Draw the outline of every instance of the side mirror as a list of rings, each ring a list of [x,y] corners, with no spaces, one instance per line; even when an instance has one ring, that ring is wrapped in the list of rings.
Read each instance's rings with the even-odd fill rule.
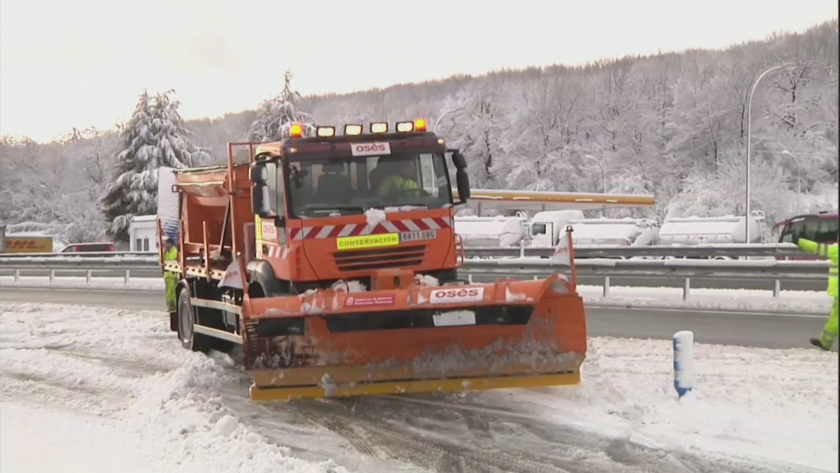
[[[463,170],[467,168],[467,164],[466,160],[462,154],[458,151],[454,151],[452,155],[452,159],[453,163],[458,170]]]
[[[470,197],[470,189],[469,180],[467,172],[463,169],[458,169],[456,172],[456,179],[460,203],[465,204]]]
[[[271,218],[275,216],[274,212],[271,209],[268,185],[268,171],[265,162],[257,162],[252,165],[250,171],[250,179],[253,185],[251,190],[252,212],[256,215],[262,218]]]

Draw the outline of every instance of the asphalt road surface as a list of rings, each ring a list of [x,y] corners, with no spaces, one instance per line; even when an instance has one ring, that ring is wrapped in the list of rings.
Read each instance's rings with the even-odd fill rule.
[[[690,309],[614,308],[587,306],[588,331],[590,336],[633,338],[670,339],[674,333],[683,330],[693,330],[697,343],[706,343],[782,349],[787,348],[811,348],[808,339],[820,333],[826,317],[809,315],[751,312],[719,311],[701,311]],[[0,302],[17,302],[73,304],[114,308],[164,310],[164,294],[160,291],[98,290],[76,289],[31,289],[0,287]]]
[[[718,278],[691,278],[691,288],[700,289],[738,289],[773,290],[774,280],[753,280]],[[682,288],[684,284],[684,279],[672,277],[651,278],[636,276],[631,277],[611,277],[610,282],[611,286],[644,287],[667,287]],[[781,290],[814,291],[824,291],[826,286],[825,279],[805,281],[781,281]],[[160,270],[152,269],[140,269],[130,271],[131,278],[161,278]],[[579,285],[602,286],[604,281],[603,277],[595,277],[579,276]],[[124,277],[125,272],[120,270],[102,270],[93,273],[93,277]],[[86,271],[61,270],[56,272],[57,277],[64,276],[85,277]],[[21,276],[49,276],[49,270],[24,270],[20,272]],[[476,275],[473,279],[477,282],[490,282],[496,279],[498,275]],[[0,269],[0,276],[13,276],[13,271],[6,269]]]

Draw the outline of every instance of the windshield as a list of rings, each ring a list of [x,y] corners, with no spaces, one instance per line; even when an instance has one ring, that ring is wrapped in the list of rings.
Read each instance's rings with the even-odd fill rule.
[[[420,153],[382,156],[292,160],[288,162],[287,184],[291,217],[304,218],[359,214],[370,208],[401,207],[405,210],[414,207],[433,209],[452,205],[451,190],[443,154]]]

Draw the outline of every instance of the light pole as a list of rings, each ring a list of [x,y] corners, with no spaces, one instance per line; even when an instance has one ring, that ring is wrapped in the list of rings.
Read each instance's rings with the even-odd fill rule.
[[[436,130],[440,121],[443,117],[449,113],[455,111],[460,110],[464,107],[458,107],[446,110],[440,114],[434,123],[433,128],[433,132],[436,132]]]
[[[588,154],[583,157],[593,161],[600,167],[602,174],[602,191],[605,195],[607,192],[607,186],[606,188],[607,183],[606,178],[605,169],[601,161]],[[607,209],[606,204],[602,209],[602,215],[607,218]]]
[[[597,159],[592,156],[588,154],[584,156],[585,159],[589,159],[594,161],[600,167],[602,174],[602,188],[603,193],[607,194],[605,169],[602,163]]]
[[[801,209],[800,205],[801,185],[801,169],[797,159],[794,155],[787,150],[783,150],[781,154],[786,155],[792,158],[796,166],[797,176],[797,198],[796,213],[798,214]]]
[[[746,158],[746,193],[745,202],[746,208],[745,225],[746,243],[750,244],[750,202],[751,198],[750,189],[750,178],[751,172],[750,168],[751,154],[751,105],[753,94],[758,84],[763,77],[772,71],[789,66],[796,63],[790,62],[772,67],[763,72],[756,80],[753,84],[748,99],[747,155]]]

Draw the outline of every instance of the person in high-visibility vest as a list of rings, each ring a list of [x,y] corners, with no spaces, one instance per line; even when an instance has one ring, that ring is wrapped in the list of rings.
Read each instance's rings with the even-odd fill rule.
[[[412,179],[415,169],[413,162],[409,161],[404,161],[398,164],[398,173],[388,175],[381,183],[377,192],[380,197],[386,197],[388,196],[397,197],[402,195],[411,196],[412,194],[419,195],[419,185]],[[412,192],[404,192],[407,191],[417,191],[416,193]]]
[[[838,320],[840,317],[840,304],[838,304],[838,299],[840,292],[838,289],[838,273],[840,272],[838,262],[838,243],[830,244],[818,243],[800,237],[797,242],[798,247],[804,251],[824,258],[828,258],[830,263],[828,275],[828,284],[827,293],[833,300],[833,305],[828,319],[825,324],[820,338],[813,338],[809,340],[812,344],[825,350],[830,350],[838,334]]]
[[[178,273],[170,271],[164,271],[164,277],[166,292],[166,300],[168,312],[172,313],[177,311],[176,296],[176,287],[179,277]],[[164,244],[164,261],[178,261],[178,250],[175,246],[173,239],[167,238]]]

